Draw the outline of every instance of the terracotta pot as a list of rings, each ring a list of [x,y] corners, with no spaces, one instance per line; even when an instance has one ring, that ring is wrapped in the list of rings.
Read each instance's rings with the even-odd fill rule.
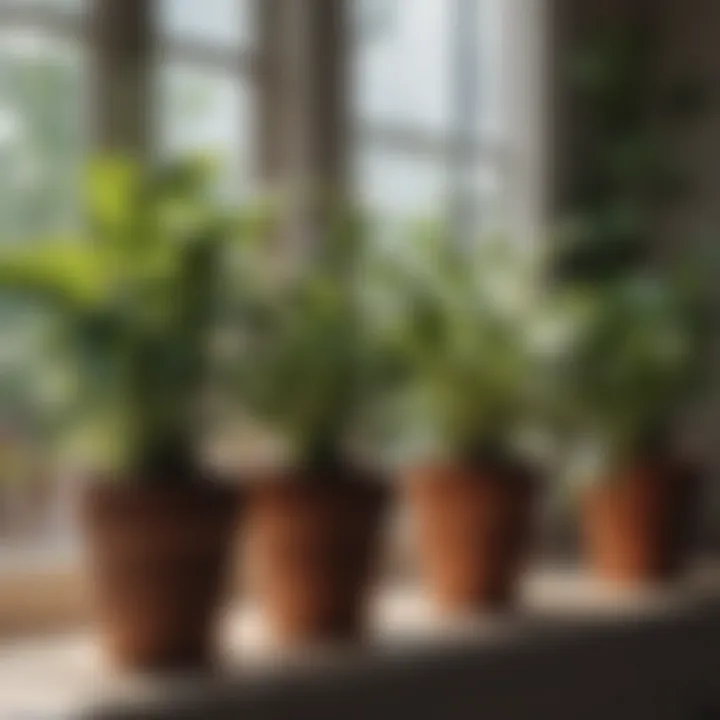
[[[531,530],[534,486],[527,473],[509,468],[458,466],[421,468],[410,475],[408,487],[418,529],[422,564],[430,592],[441,609],[451,612],[506,609],[513,604],[527,549]]]
[[[584,521],[583,533],[591,567],[598,576],[607,582],[624,585],[664,581],[674,578],[686,565],[695,526],[699,485],[697,473],[687,465],[661,460],[648,460],[630,465],[607,480],[596,484],[586,492],[584,499]]]
[[[250,490],[248,513],[249,564],[256,570],[256,588],[272,632],[277,640],[285,644],[349,641],[362,637],[375,562],[385,493],[382,485],[369,478],[348,475],[328,478],[287,477],[259,483]]]
[[[154,487],[137,484],[105,484],[89,487],[84,496],[83,513],[100,625],[111,661],[126,669],[171,669],[206,666],[216,659],[216,621],[225,584],[238,514],[238,495],[236,489],[208,483],[184,486]]]

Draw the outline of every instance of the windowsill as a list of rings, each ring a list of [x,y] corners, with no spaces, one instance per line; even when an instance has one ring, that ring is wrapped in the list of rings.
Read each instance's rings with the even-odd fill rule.
[[[351,652],[280,654],[265,637],[262,621],[251,607],[237,607],[229,614],[225,638],[228,656],[223,674],[211,679],[184,679],[176,686],[172,682],[119,676],[103,664],[95,636],[90,629],[69,634],[13,641],[0,650],[0,714],[18,712],[48,713],[47,718],[76,713],[95,706],[135,708],[149,704],[202,703],[228,702],[243,709],[239,716],[251,717],[252,702],[266,702],[265,683],[281,688],[286,709],[270,716],[281,717],[305,717],[299,704],[318,678],[333,696],[374,679],[388,678],[386,673],[400,672],[404,682],[417,677],[416,702],[424,693],[434,696],[433,679],[419,679],[432,670],[440,679],[444,662],[450,669],[461,658],[496,670],[496,659],[515,657],[527,671],[527,650],[539,653],[537,669],[544,672],[551,660],[568,649],[567,669],[579,672],[572,659],[593,648],[613,659],[598,672],[612,676],[614,669],[631,660],[634,646],[652,648],[654,641],[676,629],[680,640],[689,642],[701,633],[703,651],[720,653],[720,565],[699,566],[679,587],[636,594],[604,592],[585,576],[569,570],[543,569],[531,575],[525,588],[524,610],[513,617],[440,622],[417,591],[410,588],[387,588],[380,592],[374,609],[372,638],[364,648]],[[651,662],[679,662],[688,672],[700,655],[694,650],[672,650],[649,651]],[[518,676],[516,690],[506,690],[509,699],[534,687],[532,677]],[[376,709],[382,707],[384,690],[376,687]],[[639,689],[643,661],[634,670]],[[719,667],[720,656],[710,664],[704,659],[702,667]],[[599,693],[608,679],[598,678]],[[693,683],[701,680],[695,668]],[[387,716],[377,709],[375,717]],[[397,717],[406,716],[400,707]],[[175,716],[169,708],[167,718]]]
[[[9,638],[52,631],[79,625],[86,621],[89,611],[89,599],[87,595],[87,584],[80,575],[80,551],[75,547],[32,546],[27,548],[4,549],[0,554],[0,646]]]

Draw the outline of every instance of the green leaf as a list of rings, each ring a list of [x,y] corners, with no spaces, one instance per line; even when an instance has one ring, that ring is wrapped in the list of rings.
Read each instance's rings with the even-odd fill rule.
[[[76,310],[91,307],[103,301],[107,296],[109,289],[108,284],[110,279],[100,251],[81,241],[59,239],[28,244],[21,247],[12,247],[0,252],[0,287],[3,291],[50,303],[58,303],[67,310]]]
[[[136,162],[121,156],[107,156],[95,160],[89,164],[86,183],[86,195],[90,216],[91,226],[97,229],[99,233],[115,235],[128,229],[128,219],[132,216],[133,208],[142,198],[142,174],[139,166]]]

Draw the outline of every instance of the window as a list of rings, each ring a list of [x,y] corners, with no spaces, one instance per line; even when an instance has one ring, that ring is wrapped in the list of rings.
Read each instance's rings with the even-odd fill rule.
[[[207,152],[221,161],[224,191],[236,197],[249,187],[252,163],[250,136],[250,92],[246,83],[235,75],[219,70],[168,59],[164,61],[160,70],[160,104],[157,110],[160,120],[160,148],[162,153],[170,156],[185,152]]]
[[[253,4],[254,0],[205,0],[202,4],[194,0],[159,0],[160,10],[159,25],[171,36],[182,38],[193,38],[219,44],[230,49],[240,47],[247,48],[255,44],[257,35],[256,18]]]
[[[468,176],[473,205],[485,206],[496,199],[489,184],[475,181],[476,176],[497,176],[502,169],[484,146],[498,141],[499,103],[493,77],[500,64],[496,38],[500,37],[502,0],[448,0],[355,0],[358,37],[354,79],[354,103],[357,125],[356,168],[359,190],[372,209],[391,219],[447,217],[457,199],[457,184]]]
[[[374,212],[384,217],[391,217],[441,216],[448,193],[448,172],[442,158],[411,151],[404,152],[381,144],[366,143],[357,150],[356,169],[358,176],[359,193],[363,203]]]
[[[58,235],[75,229],[80,221],[80,179],[86,150],[88,106],[87,59],[84,45],[79,41],[86,5],[84,0],[0,0],[0,200],[0,242],[27,242],[38,236]],[[6,557],[8,550],[36,551],[55,550],[69,537],[70,524],[68,486],[40,465],[33,450],[37,374],[28,364],[28,356],[38,357],[38,353],[24,352],[32,341],[33,322],[39,320],[4,303],[0,307],[0,332],[4,340],[0,368],[0,393],[3,399],[0,426],[0,558]]]
[[[410,124],[418,130],[442,136],[450,131],[453,120],[453,111],[449,88],[452,71],[451,33],[453,21],[453,0],[393,0],[383,3],[376,0],[358,0],[356,4],[358,35],[354,105],[359,121],[388,126],[406,126]]]
[[[0,31],[0,238],[11,241],[66,229],[74,225],[78,218],[77,182],[87,134],[85,127],[86,88],[85,77],[86,60],[81,46],[56,30],[53,23],[62,21],[64,17],[48,14],[48,25],[27,23],[14,28],[6,27]],[[66,8],[71,3],[46,0],[42,5]],[[0,23],[4,12],[11,8],[0,3]],[[79,2],[73,2],[72,7],[79,7]]]
[[[522,34],[530,26],[536,36],[542,32],[542,3],[525,0],[354,0],[354,19],[357,30],[356,55],[354,64],[355,182],[360,194],[372,210],[389,220],[402,221],[412,218],[444,218],[466,222],[468,233],[512,227],[520,199],[520,184],[527,179],[525,168],[528,138],[520,139],[514,129],[518,95],[530,83],[529,76],[541,72],[539,44],[528,44]],[[540,108],[531,108],[528,102],[523,109],[539,116]]]
[[[256,43],[257,34],[253,0],[158,0],[156,4],[155,22],[159,40],[160,52],[158,73],[159,103],[153,110],[158,121],[157,131],[159,150],[164,154],[198,151],[209,153],[220,160],[223,173],[223,191],[236,198],[249,190],[255,159],[252,153],[252,104],[253,90],[250,77],[251,55]]]

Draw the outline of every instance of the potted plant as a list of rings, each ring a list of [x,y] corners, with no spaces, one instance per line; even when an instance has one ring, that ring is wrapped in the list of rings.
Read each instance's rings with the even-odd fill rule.
[[[367,603],[377,551],[385,493],[380,470],[359,452],[354,440],[362,407],[366,402],[374,361],[368,321],[364,309],[361,254],[364,224],[354,213],[333,212],[322,241],[303,255],[302,260],[287,274],[256,290],[254,329],[243,323],[243,356],[238,362],[242,402],[253,423],[276,441],[277,454],[248,488],[247,535],[251,550],[249,562],[256,570],[257,590],[274,636],[282,643],[344,642],[359,639],[365,628]]]
[[[0,264],[0,289],[4,295],[23,298],[45,312],[52,325],[52,372],[66,368],[61,396],[54,392],[55,431],[69,462],[92,467],[93,480],[84,491],[82,514],[97,597],[100,623],[113,661],[131,668],[166,668],[204,664],[214,657],[214,628],[237,520],[238,500],[236,488],[216,481],[203,462],[203,399],[212,375],[212,345],[224,247],[236,232],[234,219],[213,201],[210,167],[201,160],[187,160],[156,168],[144,167],[116,156],[94,162],[89,174],[87,236],[39,241],[5,248]]]
[[[583,134],[594,152],[586,154],[570,202],[572,223],[558,250],[555,274],[569,310],[576,316],[578,335],[568,347],[567,362],[558,364],[557,396],[560,425],[567,424],[566,470],[575,479],[592,483],[584,495],[584,530],[593,565],[605,579],[630,583],[667,577],[681,562],[691,520],[697,474],[679,454],[673,429],[694,388],[702,385],[700,366],[708,357],[708,307],[701,284],[688,285],[686,277],[656,269],[660,259],[677,264],[676,255],[692,243],[684,237],[682,249],[663,242],[665,211],[685,195],[694,178],[671,141],[673,135],[688,132],[707,110],[708,91],[703,77],[677,77],[659,84],[653,71],[662,52],[658,27],[641,14],[631,12],[627,17],[598,25],[571,67],[571,82],[584,118]]]
[[[567,427],[565,469],[570,480],[583,486],[583,534],[591,566],[602,579],[622,585],[658,581],[671,577],[683,566],[689,546],[698,487],[696,467],[678,443],[678,427],[696,391],[703,388],[710,355],[709,343],[713,323],[701,285],[686,274],[648,270],[625,275],[600,285],[579,283],[564,291],[570,293],[583,318],[574,341],[568,347],[567,362],[559,366],[562,381],[556,396]]]
[[[472,248],[456,249],[444,233],[435,228],[421,234],[411,251],[389,262],[390,294],[386,331],[394,340],[402,378],[389,406],[400,432],[394,440],[396,460],[403,470],[420,538],[421,561],[432,594],[440,607],[450,612],[506,608],[512,604],[531,535],[536,484],[536,452],[544,447],[539,423],[545,401],[542,379],[550,326],[543,314],[543,263],[541,255],[503,238],[479,240]]]

